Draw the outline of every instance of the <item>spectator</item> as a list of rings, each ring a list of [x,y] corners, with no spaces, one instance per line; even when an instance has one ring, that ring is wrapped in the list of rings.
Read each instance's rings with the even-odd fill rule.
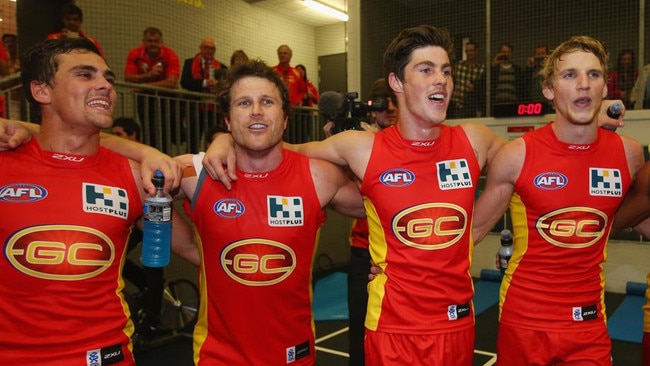
[[[127,117],[122,117],[115,119],[113,123],[112,132],[114,135],[134,141],[140,142],[141,134],[141,130],[140,126],[134,119]]]
[[[557,47],[548,57],[542,69],[544,95],[556,108],[556,120],[513,141],[499,150],[489,168],[486,185],[475,206],[473,236],[478,243],[502,217],[509,205],[514,229],[514,250],[501,284],[499,325],[497,343],[497,365],[611,365],[611,342],[607,329],[604,302],[605,291],[603,270],[606,257],[606,245],[614,216],[644,159],[641,145],[632,139],[598,128],[596,119],[606,96],[607,69],[608,55],[601,43],[590,37],[573,37]]]
[[[292,127],[297,127],[297,123],[301,126],[300,133],[301,137],[299,142],[303,142],[317,140],[318,136],[312,136],[312,131],[317,131],[316,127],[319,121],[315,118],[319,112],[303,109],[299,109],[295,116],[295,122]],[[315,105],[317,105],[320,97],[317,89],[308,78],[306,73],[306,69],[304,65],[300,64],[295,67],[295,68],[299,73],[306,87],[306,92],[304,95],[301,105],[303,107],[307,107],[311,108]],[[291,141],[295,143],[299,141]]]
[[[204,38],[199,46],[199,52],[193,58],[185,59],[183,67],[183,71],[181,79],[181,86],[186,89],[191,91],[209,93],[215,94],[219,85],[225,78],[227,71],[227,66],[222,63],[215,58],[216,46],[216,42],[211,38]]]
[[[308,79],[306,69],[304,65],[300,64],[295,67],[295,68],[300,74],[307,87],[307,92],[302,101],[302,106],[311,107],[318,104],[319,94],[317,89],[312,82]]]
[[[143,34],[142,45],[133,49],[128,53],[124,72],[126,81],[144,85],[176,90],[180,73],[179,59],[176,53],[170,48],[164,45],[162,32],[159,28],[149,27],[144,30]],[[172,136],[176,107],[173,101],[163,99],[159,104],[150,96],[155,94],[169,97],[170,94],[149,90],[140,90],[137,99],[138,115],[144,131],[145,143],[160,148],[167,153],[169,149],[168,141],[176,136]],[[172,140],[179,141],[178,137]]]
[[[509,104],[518,102],[524,91],[522,80],[522,72],[521,67],[512,63],[513,49],[511,45],[507,43],[502,43],[498,52],[494,58],[492,64],[492,70],[491,96],[492,106],[499,104]]]
[[[616,65],[616,69],[610,72],[609,78],[607,83],[608,97],[610,99],[618,99],[622,100],[626,108],[634,108],[631,98],[632,91],[639,73],[636,69],[636,65],[635,52],[631,49],[624,49],[618,54]]]
[[[465,44],[465,51],[466,59],[458,61],[454,68],[454,92],[452,98],[451,112],[448,118],[471,118],[480,117],[485,115],[485,64],[478,63],[478,45],[474,42],[470,41]]]
[[[198,115],[195,108],[190,108],[189,115],[190,149],[193,153],[197,153],[199,149],[199,142],[203,135],[203,132],[219,122],[218,113],[218,108],[216,95],[220,86],[223,82],[228,71],[227,66],[222,63],[215,58],[216,46],[216,42],[211,38],[204,38],[199,45],[199,52],[193,58],[185,59],[181,79],[181,86],[187,90],[209,94],[213,94],[214,97],[206,99],[204,103],[200,103],[198,107]]]
[[[25,189],[17,189],[18,195],[0,200],[0,217],[7,218],[0,227],[0,239],[8,250],[1,260],[0,275],[3,279],[0,288],[3,310],[0,314],[0,350],[0,365],[44,365],[61,366],[98,363],[125,366],[135,366],[129,337],[132,329],[123,297],[120,272],[128,236],[136,222],[141,228],[144,192],[136,163],[99,146],[101,129],[111,128],[112,114],[117,98],[113,85],[115,76],[92,42],[84,38],[67,38],[56,40],[46,40],[26,52],[21,58],[23,86],[30,102],[38,104],[43,116],[39,134],[12,152],[0,154],[0,185],[6,187],[29,187],[30,193],[20,193]],[[198,251],[193,241],[192,231],[180,216],[173,214],[173,250],[194,263],[198,263]]]
[[[82,37],[87,39],[94,43],[100,52],[100,53],[104,58],[104,53],[97,40],[91,37],[81,30],[81,26],[83,22],[83,12],[79,7],[71,3],[64,6],[61,11],[61,18],[63,25],[62,31],[56,33],[52,33],[47,36],[47,39],[72,38]]]
[[[292,57],[292,51],[290,47],[286,45],[282,45],[278,47],[277,52],[279,63],[273,67],[274,69],[282,79],[287,87],[289,92],[290,101],[292,106],[300,106],[307,91],[307,87],[300,74],[294,67],[290,66],[290,62]]]
[[[2,38],[2,42],[8,54],[9,60],[9,68],[8,73],[11,74],[20,71],[20,66],[18,50],[18,40],[16,35],[12,34],[3,34]]]
[[[237,50],[232,53],[230,60],[230,67],[232,68],[241,63],[243,63],[249,60],[249,58],[246,53],[242,50]]]
[[[534,55],[528,58],[526,67],[524,71],[524,79],[526,83],[526,91],[524,99],[525,102],[540,102],[548,105],[548,101],[544,96],[542,92],[542,77],[540,73],[542,69],[543,62],[548,55],[548,46],[544,45],[537,45],[534,49]]]

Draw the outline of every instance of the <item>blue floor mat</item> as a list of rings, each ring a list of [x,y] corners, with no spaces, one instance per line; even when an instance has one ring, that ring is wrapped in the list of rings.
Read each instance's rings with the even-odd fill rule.
[[[611,339],[637,343],[641,343],[643,334],[643,312],[642,308],[646,301],[645,297],[637,291],[639,284],[635,283],[628,283],[627,290],[627,295],[608,320],[608,328]],[[646,284],[642,284],[644,288]],[[635,289],[631,291],[632,287]]]
[[[315,321],[334,320],[347,320],[349,316],[347,301],[347,274],[343,272],[335,272],[318,280],[314,286],[313,311]],[[497,304],[498,304],[500,281],[498,281],[498,271],[483,270],[481,274],[481,280],[474,284],[475,291],[474,302],[475,314],[477,315]],[[496,275],[492,272],[497,272]]]
[[[475,312],[476,316],[488,309],[497,304],[499,300],[500,278],[499,271],[493,270],[487,270],[485,269],[481,271],[480,281],[474,283],[475,294],[473,300]]]
[[[314,287],[313,308],[312,306],[315,321],[332,320],[348,320],[349,314],[347,302],[347,273],[341,272],[335,272],[318,280]]]

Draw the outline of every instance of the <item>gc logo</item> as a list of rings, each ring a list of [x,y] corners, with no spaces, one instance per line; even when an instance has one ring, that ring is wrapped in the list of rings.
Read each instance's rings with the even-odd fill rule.
[[[41,226],[29,227],[17,232],[8,239],[5,249],[5,254],[10,263],[21,272],[34,277],[69,281],[86,279],[96,276],[108,268],[114,260],[115,248],[110,238],[100,231],[88,227],[69,225],[43,225]]]
[[[281,282],[291,274],[296,266],[296,259],[294,251],[287,245],[274,241],[262,239],[248,239],[233,243],[224,248],[221,255],[221,265],[227,275],[236,281],[248,286],[266,286],[275,284]]]
[[[551,244],[561,247],[568,248],[584,248],[592,245],[601,239],[607,226],[608,220],[607,216],[602,212],[589,207],[569,207],[553,211],[541,217],[537,220],[536,227],[540,235]]]

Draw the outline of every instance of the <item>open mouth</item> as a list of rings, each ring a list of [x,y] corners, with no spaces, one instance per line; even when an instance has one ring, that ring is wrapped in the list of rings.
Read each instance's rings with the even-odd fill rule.
[[[440,93],[435,93],[428,96],[428,99],[434,101],[443,101],[444,99],[444,94]]]

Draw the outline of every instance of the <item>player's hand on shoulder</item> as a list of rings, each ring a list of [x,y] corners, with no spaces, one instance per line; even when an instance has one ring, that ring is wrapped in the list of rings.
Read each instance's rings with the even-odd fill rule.
[[[0,151],[12,150],[23,144],[24,144],[31,140],[32,136],[32,132],[25,126],[21,122],[17,121],[0,118]]]

